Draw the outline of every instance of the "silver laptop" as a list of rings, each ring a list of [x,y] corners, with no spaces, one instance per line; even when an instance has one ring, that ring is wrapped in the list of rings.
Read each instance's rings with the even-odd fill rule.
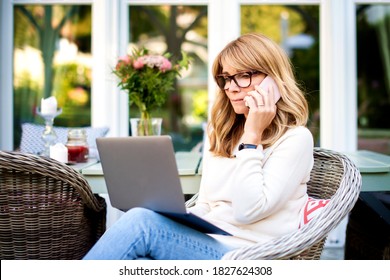
[[[126,211],[134,207],[141,207],[153,210],[181,223],[194,228],[202,232],[229,235],[230,234],[195,215],[187,212],[178,171],[171,137],[167,135],[159,136],[117,137],[112,137],[96,138],[97,145],[110,201],[113,207]]]

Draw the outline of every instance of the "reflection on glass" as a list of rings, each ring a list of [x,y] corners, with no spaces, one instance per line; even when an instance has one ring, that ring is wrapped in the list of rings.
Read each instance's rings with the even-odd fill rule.
[[[42,119],[36,113],[35,109],[39,104],[39,100],[52,96],[57,98],[59,107],[63,108],[63,113],[56,120],[56,126],[81,126],[90,125],[91,47],[91,5],[14,5],[14,12],[14,129],[15,149],[19,144],[21,135],[20,126],[23,122],[41,123]]]
[[[358,5],[356,10],[357,42],[358,88],[358,120],[359,134],[358,149],[364,149],[371,150],[383,153],[390,154],[390,120],[388,116],[390,109],[390,5]]]
[[[163,120],[162,134],[170,134],[173,139],[175,150],[189,150],[202,140],[203,136],[202,123],[207,120],[207,6],[175,6],[171,5],[151,6],[135,6],[129,5],[130,36],[129,53],[133,47],[140,48],[144,46],[150,50],[158,54],[169,52],[175,57],[179,57],[182,49],[192,58],[190,69],[182,75],[175,85],[176,89],[171,93],[166,105],[157,112],[153,112],[153,116],[162,116]],[[137,117],[137,110],[130,110],[131,117]]]

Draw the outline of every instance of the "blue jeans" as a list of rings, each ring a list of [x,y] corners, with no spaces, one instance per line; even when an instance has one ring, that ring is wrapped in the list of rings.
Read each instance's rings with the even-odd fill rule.
[[[226,245],[205,234],[183,225],[172,220],[153,211],[142,208],[133,208],[127,212],[110,228],[105,233],[87,254],[83,259],[106,259],[104,260],[112,259],[116,260],[133,259],[179,260],[194,259],[194,260],[209,259],[220,259],[228,251],[233,249]]]

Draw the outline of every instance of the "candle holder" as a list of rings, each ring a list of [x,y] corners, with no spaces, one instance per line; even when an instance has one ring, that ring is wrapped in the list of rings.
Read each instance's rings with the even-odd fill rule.
[[[36,110],[37,114],[41,116],[44,119],[45,123],[45,128],[41,136],[45,144],[44,145],[44,149],[41,154],[43,156],[50,156],[50,146],[55,144],[57,137],[57,136],[53,128],[54,118],[61,114],[62,112],[62,108],[58,109],[56,113],[52,114],[42,114],[40,110],[37,108]]]

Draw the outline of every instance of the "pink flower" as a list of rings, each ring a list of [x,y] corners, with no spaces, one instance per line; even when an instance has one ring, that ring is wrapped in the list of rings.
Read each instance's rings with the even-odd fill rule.
[[[180,77],[181,64],[186,69],[188,65],[188,61],[185,56],[178,64],[174,63],[169,60],[170,55],[168,52],[164,55],[151,55],[147,49],[142,49],[140,50],[134,50],[132,54],[128,54],[119,57],[113,73],[119,78],[118,86],[123,90],[128,91],[129,100],[129,104],[134,104],[139,107],[140,111],[149,111],[162,106],[167,98],[168,92],[172,90],[176,77]],[[141,83],[146,82],[151,85],[159,84],[159,87],[146,87]]]
[[[115,68],[117,70],[115,71],[120,71],[121,68],[126,66],[127,65],[131,63],[131,60],[129,56],[123,56],[119,58]]]
[[[125,63],[126,64],[132,63],[131,62],[131,60],[129,56],[127,55],[119,57],[119,62],[121,61]]]
[[[139,58],[133,62],[133,66],[135,69],[139,69],[143,68],[144,64],[144,62],[141,56],[140,58]]]
[[[168,59],[164,58],[161,65],[159,66],[161,67],[159,67],[162,72],[164,72],[171,69],[172,68],[172,64],[171,63]]]

